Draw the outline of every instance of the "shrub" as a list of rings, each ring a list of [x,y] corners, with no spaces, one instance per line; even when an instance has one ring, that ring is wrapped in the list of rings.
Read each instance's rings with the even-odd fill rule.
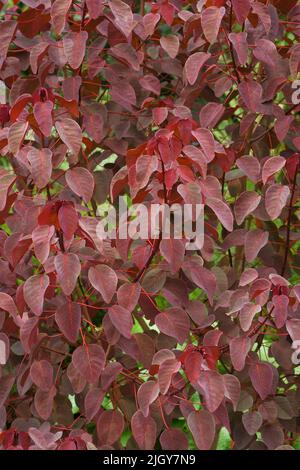
[[[5,95],[0,108],[0,224],[0,410],[1,446],[5,449],[205,449],[222,448],[247,449],[290,449],[299,446],[299,343],[300,339],[299,216],[299,162],[300,136],[297,78],[300,62],[299,34],[300,6],[296,0],[213,0],[188,2],[181,0],[135,1],[12,0],[1,2],[0,45],[0,77]],[[191,251],[187,249],[188,239],[164,238],[160,230],[155,238],[120,237],[101,239],[97,229],[109,206],[119,209],[119,195],[130,206],[141,202],[149,212],[153,204],[176,205],[199,204],[204,205],[204,236]],[[135,218],[121,222],[124,227]]]

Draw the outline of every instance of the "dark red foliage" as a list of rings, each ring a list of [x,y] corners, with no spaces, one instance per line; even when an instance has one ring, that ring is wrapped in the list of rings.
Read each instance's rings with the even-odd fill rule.
[[[227,448],[256,450],[289,449],[299,446],[300,364],[299,184],[300,150],[299,92],[294,85],[300,70],[300,4],[295,0],[208,0],[188,2],[184,0],[136,1],[11,0],[1,2],[0,25],[0,224],[0,447],[4,449],[209,449],[220,448],[220,436],[227,436]],[[131,203],[158,204],[188,204],[196,202],[204,205],[204,242],[193,251],[186,249],[186,239],[133,239],[99,240],[96,229],[101,216],[97,208],[108,203],[118,206],[119,195]]]

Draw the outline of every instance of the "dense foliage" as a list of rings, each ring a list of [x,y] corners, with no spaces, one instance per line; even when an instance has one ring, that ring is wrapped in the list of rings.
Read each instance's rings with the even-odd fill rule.
[[[299,94],[293,85],[300,69],[300,4],[295,0],[206,0],[194,1],[94,0],[12,0],[0,2],[0,78],[1,82],[0,129],[0,446],[5,449],[246,449],[290,449],[299,447],[300,424],[299,342],[300,338],[299,187],[300,141]],[[117,208],[120,195],[130,204],[143,202],[149,209],[153,203],[201,203],[205,205],[204,242],[195,250],[186,250],[186,240],[140,239],[98,239],[96,227],[109,203]]]

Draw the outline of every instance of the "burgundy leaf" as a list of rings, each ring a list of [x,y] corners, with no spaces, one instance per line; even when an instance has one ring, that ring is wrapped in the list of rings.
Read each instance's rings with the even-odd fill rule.
[[[241,385],[239,380],[235,375],[229,374],[225,374],[223,375],[223,379],[225,390],[225,397],[229,399],[232,403],[233,405],[233,409],[236,410],[240,398],[241,392]]]
[[[207,409],[211,412],[213,412],[217,410],[224,398],[225,394],[225,389],[222,377],[223,376],[218,373],[214,371],[211,370],[207,371],[202,371],[198,380],[198,384],[203,392],[204,398],[204,402]]]
[[[86,42],[88,38],[88,33],[85,31],[81,31],[79,32],[70,32],[66,34],[63,38],[63,45],[64,53],[70,65],[73,69],[78,69],[82,62],[85,54]]]
[[[124,284],[120,286],[117,292],[117,296],[118,304],[126,309],[131,312],[133,311],[137,304],[141,293],[141,288],[140,284],[136,283],[128,284],[130,283],[124,283]]]
[[[124,427],[124,420],[123,416],[120,411],[116,410],[105,410],[99,417],[97,424],[97,433],[100,444],[104,444],[111,445],[115,443],[120,437],[123,431]]]
[[[52,125],[53,125],[52,118],[53,103],[48,100],[44,102],[39,102],[35,103],[33,110],[35,119],[36,119],[38,125],[40,130],[44,136],[49,137],[51,133]],[[48,150],[47,148],[48,152],[50,152],[49,148]],[[45,151],[47,149],[44,149],[44,153]]]
[[[30,375],[32,380],[37,387],[44,391],[48,391],[51,389],[53,382],[53,368],[51,364],[46,360],[42,360],[38,361],[34,361],[31,366],[30,371]]]
[[[62,121],[56,121],[55,125],[60,138],[67,146],[70,151],[76,156],[77,156],[81,148],[82,140],[82,131],[80,127],[77,122],[69,118],[66,118]]]
[[[254,260],[257,256],[261,249],[267,244],[269,236],[268,232],[263,231],[259,229],[255,230],[254,230],[247,232],[245,242],[245,253],[246,261],[250,262]]]
[[[272,368],[270,364],[262,362],[257,362],[250,365],[249,370],[249,374],[252,384],[254,388],[257,392],[262,400],[265,400],[268,395],[272,393],[273,385],[273,377]]]
[[[228,231],[232,231],[233,229],[233,217],[230,208],[220,199],[210,197],[206,199],[206,204],[215,214],[222,224]]]
[[[147,381],[140,386],[137,393],[137,398],[139,406],[144,416],[147,417],[149,413],[149,406],[155,401],[159,394],[159,386],[157,382],[151,381]]]
[[[164,395],[168,392],[174,374],[179,371],[180,367],[181,367],[181,363],[175,359],[168,359],[162,363],[159,368],[158,375],[158,379],[159,389],[161,394]]]
[[[105,354],[103,349],[100,345],[96,344],[87,344],[82,346],[78,346],[73,353],[72,358],[72,364],[87,381],[91,383],[95,383],[97,382],[105,364]]]
[[[134,27],[134,21],[132,12],[130,6],[124,2],[120,0],[109,0],[108,3],[111,10],[115,18],[115,23],[118,28],[122,31],[126,38],[130,36],[131,32]]]
[[[120,334],[126,338],[130,339],[131,337],[131,331],[133,326],[133,322],[131,314],[128,310],[123,307],[119,305],[115,305],[111,307],[110,307],[108,311],[109,318],[116,329],[116,330],[120,332]]]
[[[35,227],[32,233],[32,239],[36,258],[40,261],[43,265],[48,258],[50,251],[50,241],[55,231],[53,226],[43,225]]]
[[[140,409],[133,414],[131,421],[131,429],[135,440],[139,448],[145,450],[152,450],[155,444],[157,428],[156,423],[153,418],[149,414],[146,418]]]
[[[244,191],[239,197],[236,201],[234,208],[234,212],[237,224],[241,225],[246,217],[257,208],[261,199],[260,195],[253,191]]]
[[[75,343],[78,337],[81,321],[81,310],[80,305],[73,302],[67,302],[58,307],[55,314],[55,320],[60,330],[64,335],[69,342]]]
[[[44,274],[42,275],[34,275],[27,279],[24,285],[24,298],[28,306],[32,311],[35,315],[41,315],[43,311],[44,299],[45,292],[49,285],[49,280],[48,275]]]
[[[219,31],[222,19],[225,13],[225,8],[223,7],[219,8],[215,6],[210,6],[203,11],[201,17],[201,24],[204,34],[206,38],[209,43],[213,43],[216,41]]]
[[[215,436],[215,421],[213,415],[209,412],[205,410],[201,410],[199,411],[194,411],[189,414],[187,421],[188,426],[191,431],[196,445],[199,450],[209,450],[213,443]]]
[[[272,221],[280,216],[282,210],[285,206],[289,197],[290,193],[289,187],[285,185],[275,184],[269,186],[266,192],[265,197],[265,204],[266,210]]]
[[[89,269],[88,276],[89,280],[94,288],[102,295],[103,299],[106,303],[110,303],[116,291],[117,287],[118,279],[116,274],[114,270],[108,266],[103,264],[101,264],[96,266]]]
[[[65,175],[67,184],[74,193],[83,198],[83,200],[87,203],[89,202],[92,196],[94,189],[94,185],[95,185],[93,176],[86,168],[80,167],[76,167],[76,168],[68,170]]]
[[[51,8],[51,13],[52,23],[56,34],[60,35],[64,29],[66,22],[67,18],[67,14],[72,2],[71,0],[55,0]]]
[[[76,285],[77,279],[81,271],[81,267],[80,262],[77,255],[73,253],[60,253],[54,258],[54,263],[58,278],[58,280],[65,295],[71,295]]]
[[[53,406],[54,398],[56,394],[56,390],[54,386],[49,390],[45,391],[39,388],[36,392],[35,394],[34,401],[34,405],[39,416],[44,420],[48,420],[51,415],[53,408]]]
[[[2,20],[1,22],[0,43],[0,69],[1,69],[4,62],[5,61],[9,46],[11,42],[14,35],[16,29],[17,23],[15,20]]]
[[[172,272],[177,272],[183,263],[185,251],[185,246],[186,242],[183,240],[170,238],[168,239],[163,239],[160,243],[160,249],[161,253],[170,265]]]
[[[39,189],[44,188],[48,184],[51,177],[52,171],[52,153],[50,149],[45,148],[40,150],[33,148],[28,152],[27,158],[31,166],[31,171],[34,182]]]
[[[278,156],[274,157],[272,157],[268,159],[267,160],[264,164],[262,170],[262,178],[263,184],[266,184],[267,180],[276,173],[281,170],[284,166],[286,161],[284,157]]]
[[[182,430],[177,428],[168,428],[170,429],[165,429],[160,436],[160,442],[162,449],[167,450],[174,450],[179,451],[188,449],[188,440],[186,436]]]
[[[211,54],[203,52],[197,52],[188,57],[188,58],[185,64],[184,69],[184,73],[187,80],[190,85],[194,85],[197,80],[200,71],[205,62],[210,58]]]
[[[179,343],[183,343],[187,338],[190,326],[190,322],[188,316],[183,309],[176,307],[172,307],[158,314],[155,319],[155,322],[160,331],[169,336],[176,338]]]
[[[263,419],[261,415],[258,411],[250,411],[248,412],[243,414],[242,417],[243,424],[247,432],[251,435],[255,435],[256,433],[260,428],[263,422]]]
[[[179,49],[179,40],[177,36],[175,35],[168,35],[166,36],[162,36],[160,39],[160,43],[162,48],[166,51],[169,56],[173,59],[177,56]]]
[[[233,366],[235,370],[240,371],[244,369],[246,357],[251,347],[251,341],[249,337],[245,336],[240,336],[242,337],[237,337],[232,339],[229,344],[230,348],[230,354]]]

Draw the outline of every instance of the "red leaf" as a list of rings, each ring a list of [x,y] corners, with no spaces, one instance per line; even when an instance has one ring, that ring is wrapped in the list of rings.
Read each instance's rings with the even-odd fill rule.
[[[77,157],[78,154],[81,148],[82,140],[82,131],[80,127],[77,122],[69,118],[66,118],[62,121],[56,121],[55,125],[58,133],[61,139],[67,146],[70,151]]]
[[[78,370],[81,376],[91,383],[97,383],[101,373],[104,368],[105,362],[105,354],[103,349],[100,345],[96,344],[85,344],[85,345],[77,347],[72,356],[72,363],[74,367]]]
[[[118,278],[114,270],[108,266],[103,264],[98,265],[90,268],[88,273],[88,277],[90,282],[95,289],[99,292],[103,298],[104,302],[108,304],[112,299],[116,291],[118,282]]]
[[[187,422],[188,426],[191,431],[196,445],[199,450],[209,450],[213,443],[215,435],[215,422],[214,418],[212,414],[205,410],[201,410],[199,411],[194,411],[188,415]]]
[[[259,161],[256,157],[248,156],[243,156],[236,160],[238,168],[242,170],[245,175],[252,181],[256,184],[260,179],[260,165]]]
[[[85,415],[88,422],[92,421],[95,415],[99,412],[101,408],[101,404],[105,395],[104,391],[98,388],[94,388],[90,390],[89,390],[85,396],[84,403]]]
[[[31,366],[30,371],[30,375],[32,380],[38,388],[44,391],[48,391],[51,389],[53,382],[53,368],[51,364],[46,360],[42,360],[38,361],[34,361]]]
[[[187,338],[189,331],[190,325],[190,321],[188,316],[184,310],[180,308],[176,307],[172,307],[158,314],[155,318],[155,322],[160,331],[165,334],[172,337],[176,338],[179,343],[183,343]]]
[[[19,121],[12,124],[9,128],[8,135],[8,139],[9,149],[13,154],[17,153],[20,147],[28,128],[28,122]]]
[[[222,376],[218,372],[210,370],[211,371],[204,371],[201,373],[197,383],[200,387],[203,392],[205,405],[210,412],[213,412],[217,410],[224,398],[225,394],[225,389]]]
[[[221,118],[225,111],[225,107],[222,104],[218,103],[211,102],[202,107],[199,115],[200,125],[203,127],[211,128],[215,127]]]
[[[262,178],[263,184],[266,184],[267,180],[276,173],[282,169],[285,165],[286,161],[284,157],[278,156],[273,156],[275,157],[270,157],[264,164],[262,170]]]
[[[212,161],[214,159],[215,153],[215,149],[214,138],[211,132],[207,129],[203,128],[200,128],[193,131],[192,130],[192,134],[196,139],[199,143],[205,155],[208,162]]]
[[[125,36],[127,38],[129,37],[134,27],[134,21],[132,12],[131,7],[124,2],[120,0],[108,0],[108,4],[115,18],[115,24],[117,27]]]
[[[60,330],[64,335],[69,342],[75,343],[78,337],[81,321],[81,306],[73,302],[66,302],[64,305],[59,306],[55,314],[55,320]]]
[[[160,39],[160,44],[162,48],[166,51],[169,56],[173,59],[177,56],[179,49],[179,45],[180,45],[179,41],[178,36],[170,34],[172,35],[162,36]]]
[[[232,44],[237,55],[238,59],[240,65],[245,65],[246,61],[247,63],[248,53],[247,32],[241,32],[239,33],[231,33],[228,35],[229,39]]]
[[[88,38],[88,33],[85,31],[81,31],[79,32],[70,32],[66,34],[63,38],[63,47],[65,55],[71,67],[76,70],[80,67],[84,58],[86,47],[86,42]]]
[[[184,74],[187,80],[190,85],[194,85],[197,80],[200,71],[205,62],[211,57],[210,53],[201,52],[197,52],[188,57],[188,58],[184,66]],[[202,126],[204,127],[206,126],[201,123]]]
[[[72,204],[63,204],[60,208],[58,212],[58,218],[59,224],[63,232],[66,239],[71,239],[76,231],[78,227],[78,217],[77,212],[75,208]]]
[[[76,167],[67,171],[65,175],[66,181],[71,190],[80,197],[82,197],[85,202],[88,203],[92,197],[94,189],[94,185],[95,185],[93,176],[86,168],[80,167]]]
[[[186,244],[185,240],[171,238],[167,239],[163,239],[160,243],[160,249],[161,253],[170,265],[172,272],[174,273],[178,271],[183,263],[185,251],[185,244]]]
[[[119,439],[123,431],[124,427],[124,419],[122,414],[117,410],[105,410],[99,417],[97,424],[97,433],[100,444],[112,445]]]
[[[198,380],[200,376],[203,363],[203,359],[202,355],[198,352],[192,352],[188,353],[184,361],[184,365],[185,371],[186,374],[188,379],[192,384]]]
[[[28,152],[27,157],[31,167],[31,171],[34,182],[39,189],[43,188],[48,184],[51,177],[52,171],[52,153],[50,149],[46,148],[40,150],[33,148]]]
[[[52,118],[53,102],[48,100],[44,102],[40,102],[35,103],[33,110],[34,116],[36,120],[40,130],[45,137],[49,137],[50,136],[53,124]]]
[[[242,414],[242,421],[244,426],[246,430],[249,435],[255,435],[256,433],[260,428],[263,422],[263,419],[261,415],[258,411],[250,411]]]
[[[50,241],[54,233],[54,226],[42,225],[35,228],[32,233],[32,238],[34,249],[35,255],[42,265],[48,258],[50,250]]]
[[[7,398],[10,392],[15,380],[13,376],[9,375],[7,375],[0,378],[0,408],[4,405]]]
[[[229,231],[233,231],[233,216],[230,209],[227,204],[220,199],[219,199],[211,197],[206,199],[206,205],[215,213],[217,217],[225,228]]]
[[[251,78],[250,80],[245,80],[238,84],[238,88],[241,96],[246,106],[251,112],[256,113],[261,109],[262,94],[263,90],[261,84],[255,81]]]
[[[266,210],[272,221],[279,217],[281,213],[287,202],[290,195],[290,191],[288,186],[279,184],[274,184],[269,186],[266,192],[265,197],[265,204]]]
[[[118,305],[114,305],[108,309],[108,314],[110,319],[116,330],[120,332],[120,334],[126,338],[130,339],[131,337],[131,332],[133,325],[133,320],[130,312],[126,309]]]
[[[149,408],[151,404],[155,401],[159,394],[159,387],[158,383],[151,380],[149,380],[141,385],[138,390],[137,394],[137,398],[139,406],[139,407],[146,418],[149,414]]]
[[[160,393],[163,395],[167,394],[168,391],[174,374],[179,371],[180,367],[181,367],[181,363],[175,359],[168,359],[162,363],[159,368],[158,375],[158,380]]]
[[[208,297],[210,304],[214,303],[213,302],[213,297],[215,293],[217,285],[215,276],[213,272],[207,269],[196,264],[192,263],[184,266],[184,270],[190,279],[199,287],[205,291]],[[187,272],[185,268],[185,267],[187,267]]]
[[[55,0],[51,8],[51,17],[53,26],[55,31],[57,35],[60,35],[64,29],[66,24],[67,16],[68,11],[72,3],[72,0]]]
[[[16,179],[16,175],[5,174],[1,174],[0,172],[0,211],[2,211],[5,209],[7,200],[7,196],[10,189]]]
[[[251,341],[249,337],[245,336],[240,336],[242,337],[237,337],[232,339],[229,344],[230,348],[230,355],[232,363],[233,366],[235,370],[240,371],[244,369],[246,357],[251,348]]]
[[[51,415],[53,408],[53,406],[54,398],[56,394],[56,390],[54,386],[49,390],[45,391],[44,391],[40,388],[36,391],[34,399],[34,405],[36,410],[40,417],[44,420],[48,420]]]
[[[150,415],[146,417],[143,416],[142,412],[139,410],[133,414],[131,421],[131,428],[134,438],[137,443],[139,448],[145,450],[150,450],[154,447],[156,440],[156,436],[157,428],[156,423]]]
[[[287,319],[288,313],[289,297],[285,295],[274,295],[272,299],[272,302],[274,306],[274,309],[272,314],[274,317],[276,326],[278,329],[282,328],[285,324]]]
[[[232,403],[233,405],[233,409],[236,411],[238,403],[240,398],[241,390],[241,385],[239,379],[235,376],[231,374],[225,374],[223,375],[223,379],[225,390],[225,397],[229,399]]]
[[[13,300],[10,295],[4,292],[0,292],[0,309],[3,310],[7,311],[9,313],[13,316],[17,315],[18,313],[18,311],[14,301]]]
[[[259,229],[255,230],[252,230],[248,232],[247,232],[245,240],[245,253],[246,261],[249,262],[253,261],[257,256],[260,250],[267,244],[269,236],[268,232]]]
[[[0,39],[0,69],[1,69],[7,55],[8,48],[13,38],[17,24],[18,23],[14,20],[2,20],[1,22]]]
[[[249,0],[232,0],[232,2],[233,10],[237,19],[240,24],[243,24],[247,17],[250,11],[251,7],[251,1]]]
[[[140,296],[141,291],[141,287],[140,284],[136,283],[123,283],[125,284],[121,285],[117,292],[117,296],[118,304],[126,309],[131,312],[133,311],[137,304]]]
[[[77,255],[73,253],[61,253],[55,256],[54,263],[57,274],[58,280],[65,295],[71,295],[76,285],[77,279],[81,271],[81,265]]]
[[[24,294],[24,298],[28,306],[32,311],[36,315],[41,315],[43,311],[44,299],[45,292],[49,285],[49,280],[48,275],[44,274],[42,275],[36,275],[32,276],[26,280],[23,290]]]
[[[160,436],[160,442],[162,449],[167,450],[174,450],[179,451],[188,449],[188,440],[186,436],[182,430],[177,428],[168,428],[170,429],[165,429]]]
[[[269,363],[257,362],[250,365],[249,370],[249,374],[252,384],[254,388],[257,392],[262,400],[266,399],[268,395],[272,394],[273,384],[273,376],[272,367]]]
[[[256,209],[260,202],[261,198],[262,197],[253,191],[245,191],[237,199],[234,207],[234,211],[237,224],[241,225],[246,217],[252,212]]]
[[[219,8],[214,6],[212,6],[204,9],[202,13],[201,18],[201,25],[205,36],[208,42],[212,44],[216,41],[219,31],[222,19],[225,13],[225,8],[223,7]]]
[[[262,310],[261,309],[260,305],[257,305],[250,302],[246,302],[243,306],[240,312],[239,317],[240,324],[243,331],[248,331],[250,328],[252,324],[253,319],[257,313],[258,313]]]

